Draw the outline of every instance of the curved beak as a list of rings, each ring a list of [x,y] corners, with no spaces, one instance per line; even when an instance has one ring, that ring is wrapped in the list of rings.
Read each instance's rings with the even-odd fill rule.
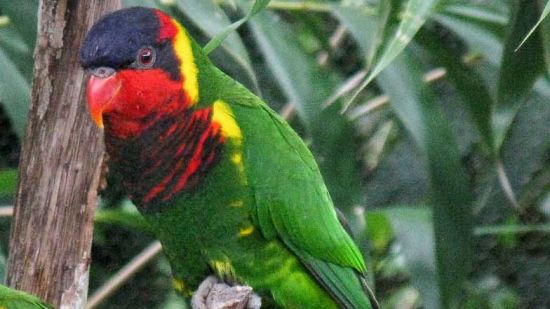
[[[87,85],[87,98],[89,111],[92,119],[98,127],[103,128],[103,113],[110,110],[111,106],[119,92],[121,88],[121,82],[114,70],[109,68],[100,68],[93,70]]]

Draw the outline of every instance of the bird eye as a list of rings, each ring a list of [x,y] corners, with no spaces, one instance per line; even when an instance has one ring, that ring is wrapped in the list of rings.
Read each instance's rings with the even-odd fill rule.
[[[144,68],[148,68],[152,67],[156,59],[156,55],[154,50],[150,47],[143,47],[145,48],[141,48],[138,52],[137,59],[136,59],[139,66],[139,67]]]

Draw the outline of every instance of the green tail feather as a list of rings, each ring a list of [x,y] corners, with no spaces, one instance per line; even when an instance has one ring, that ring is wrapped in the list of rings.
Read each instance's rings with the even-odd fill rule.
[[[290,246],[292,250],[299,256],[305,266],[316,279],[342,308],[351,309],[365,309],[369,308],[378,309],[379,306],[372,292],[361,275],[355,270],[349,267],[344,267],[317,259],[302,251]]]

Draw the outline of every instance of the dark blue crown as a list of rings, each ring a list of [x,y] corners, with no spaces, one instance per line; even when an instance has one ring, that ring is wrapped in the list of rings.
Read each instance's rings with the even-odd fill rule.
[[[88,33],[80,50],[79,61],[84,68],[90,68],[106,66],[116,69],[123,67],[132,63],[135,59],[136,55],[140,48],[147,46],[152,46],[156,44],[156,39],[159,33],[160,23],[153,9],[140,7],[134,7],[116,11],[106,15],[99,19],[93,26]]]

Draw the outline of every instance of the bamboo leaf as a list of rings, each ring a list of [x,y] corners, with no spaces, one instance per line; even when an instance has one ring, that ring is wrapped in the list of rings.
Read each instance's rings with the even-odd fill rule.
[[[539,26],[541,30],[540,30],[543,42],[544,51],[545,53],[544,55],[546,66],[547,75],[550,79],[550,19],[547,15],[541,22]],[[548,1],[545,8],[546,14],[548,15],[547,9],[548,10],[550,5],[550,1]]]
[[[129,211],[125,209],[102,209],[97,211],[95,215],[94,222],[97,224],[104,224],[121,226],[137,230],[142,231],[152,232],[149,226],[143,217],[136,211]]]
[[[253,6],[245,17],[233,23],[228,26],[215,36],[204,46],[204,50],[206,54],[208,54],[215,49],[232,33],[251,18],[266,7],[269,4],[270,0],[256,0]]]
[[[454,307],[460,305],[462,292],[462,285],[466,279],[472,262],[471,229],[471,220],[470,205],[472,198],[466,174],[461,165],[458,148],[448,124],[426,84],[422,83],[422,70],[417,60],[405,52],[383,71],[378,78],[378,83],[385,93],[389,94],[392,108],[423,151],[427,157],[431,191],[431,203],[433,207],[433,221],[435,234],[436,254],[439,287],[443,307]]]
[[[476,227],[474,230],[474,235],[479,236],[495,235],[510,234],[538,233],[550,233],[550,224],[534,224],[530,225],[514,224],[509,224],[505,225],[497,225]]]
[[[389,207],[379,211],[367,212],[366,215],[367,220],[373,216],[383,216],[390,224],[394,235],[400,246],[405,257],[405,263],[411,275],[411,282],[419,291],[423,300],[423,308],[440,308],[440,288],[437,284],[437,275],[432,217],[432,213],[429,208],[423,207],[411,207],[397,206],[395,207]]]
[[[4,170],[0,170],[0,198],[3,197],[13,197],[15,193],[16,189],[17,181],[17,169],[6,169]]]
[[[550,96],[543,96],[538,93],[530,95],[526,105],[520,108],[510,128],[505,141],[500,152],[502,164],[510,183],[511,189],[517,196],[520,206],[529,209],[541,198],[543,192],[550,182],[550,176],[546,170],[550,170],[550,166],[547,161],[550,148],[550,139],[544,137],[550,136],[550,106],[549,102]],[[489,200],[489,207],[507,207],[502,200],[495,196],[493,200]]]
[[[0,284],[3,284],[4,282],[5,275],[6,271],[6,258],[1,246],[0,247]]]
[[[254,37],[278,83],[290,102],[294,105],[298,114],[306,126],[310,127],[319,116],[321,109],[321,104],[328,96],[330,91],[334,85],[330,78],[327,78],[327,73],[321,69],[314,59],[305,53],[296,38],[296,34],[291,32],[286,24],[271,13],[263,12],[250,22]]]
[[[22,138],[24,131],[30,98],[30,85],[17,68],[15,64],[9,59],[2,49],[0,49],[0,66],[2,69],[2,74],[0,74],[0,104],[2,104],[12,123],[14,130],[20,139]]]
[[[485,56],[485,60],[495,66],[499,66],[501,61],[502,53],[502,40],[500,30],[503,26],[501,18],[507,19],[509,18],[500,11],[496,18],[484,19],[480,20],[476,15],[464,13],[473,10],[477,10],[477,7],[473,8],[467,6],[459,10],[455,9],[451,10],[444,9],[433,16],[434,20],[440,23],[458,35],[468,46],[470,51],[474,53],[479,53]]]
[[[7,15],[13,23],[18,32],[20,33],[27,46],[32,48],[35,44],[36,38],[37,24],[38,0],[15,1],[5,0],[0,0],[0,8],[2,9],[2,13]]]
[[[23,37],[17,30],[9,17],[5,16],[6,24],[0,25],[0,47],[5,53],[8,58],[10,58],[24,77],[30,83],[32,76],[33,63],[32,46],[27,46]]]
[[[529,32],[524,38],[519,45],[515,50],[516,52],[525,42],[534,32],[537,28],[542,22],[550,12],[550,1],[548,1],[545,6],[541,15],[536,24],[533,26]]]
[[[538,17],[538,7],[536,1],[526,0],[520,0],[513,6],[510,31],[507,36],[502,60],[500,76],[498,88],[497,101],[495,106],[492,125],[495,137],[494,142],[494,149],[499,150],[504,140],[510,126],[518,110],[530,92],[536,79],[540,76],[544,69],[543,49],[541,37],[539,32],[534,32],[530,39],[526,41],[520,49],[516,52],[514,51],[516,47],[530,28],[532,21]]]
[[[38,1],[34,0],[28,1],[23,4],[0,0],[0,7],[5,15],[4,24],[0,25],[0,66],[2,69],[2,74],[0,74],[0,102],[7,113],[15,132],[20,139],[22,137],[26,121],[27,112],[30,101],[30,83],[32,76],[33,61],[32,52],[35,42],[37,25],[37,21],[36,17],[37,13]]]
[[[345,111],[365,87],[387,66],[399,55],[408,44],[426,20],[433,12],[439,0],[409,0],[407,1],[398,1],[386,2],[391,6],[389,18],[383,27],[384,31],[384,40],[375,53],[374,59],[370,73],[344,106]]]
[[[491,110],[494,104],[492,97],[487,86],[477,72],[464,64],[461,59],[461,55],[454,49],[449,49],[444,38],[440,38],[435,31],[424,29],[417,37],[419,43],[433,54],[438,56],[433,58],[437,64],[442,66],[446,69],[447,75],[455,86],[465,106],[475,123],[487,147],[491,149],[493,145],[493,137],[491,127]]]
[[[338,4],[333,4],[331,12],[348,29],[366,57],[369,64],[374,56],[374,52],[377,44],[382,43],[377,41],[377,39],[381,41],[382,37],[382,32],[378,36],[377,33],[380,24],[384,24],[378,21],[384,17],[377,14],[368,6],[363,2],[358,6],[345,6]],[[379,5],[387,4],[387,1],[380,1]],[[385,18],[388,17],[386,13]]]
[[[467,19],[472,20],[476,20],[485,23],[495,24],[503,26],[507,25],[508,19],[508,15],[505,9],[507,6],[493,7],[487,7],[480,5],[476,5],[476,3],[454,3],[450,2],[444,5],[441,11],[448,15],[460,16]],[[488,5],[490,3],[484,3]]]

